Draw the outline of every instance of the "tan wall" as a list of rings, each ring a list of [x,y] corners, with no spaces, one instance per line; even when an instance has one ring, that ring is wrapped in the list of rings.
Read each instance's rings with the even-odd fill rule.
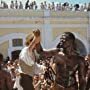
[[[1,44],[0,45],[0,54],[1,52],[4,56],[4,58],[8,56],[8,50],[7,50],[9,46],[9,42],[7,42],[9,41],[5,42]]]
[[[13,27],[6,28],[6,27],[0,27],[0,37],[1,37],[8,34],[15,33],[23,33],[28,34],[32,32],[32,30],[37,28],[41,30],[41,31],[47,31],[48,33],[47,27],[44,27],[48,25],[49,25],[52,33],[52,40],[55,40],[57,36],[58,36],[62,33],[68,31],[73,32],[80,35],[80,36],[85,38],[86,39],[87,39],[87,35],[89,20],[89,13],[87,12],[59,12],[51,11],[49,16],[47,15],[45,15],[45,11],[41,11],[39,10],[35,11],[31,10],[0,10],[0,24],[1,26],[4,25],[9,25],[13,26],[11,25],[17,26],[13,28]],[[0,51],[2,52],[3,50],[3,54],[6,56],[8,55],[8,51],[7,51],[9,46],[9,42],[8,41],[6,42],[1,44],[0,47]],[[31,27],[25,27],[23,28],[22,26],[18,28],[17,25],[31,25]],[[43,38],[43,40],[47,38],[48,37],[50,36],[45,36],[47,37],[43,37]],[[65,25],[74,25],[71,27],[69,27]],[[45,33],[43,32],[43,35],[44,36]],[[61,26],[63,25],[63,27],[59,27]],[[79,27],[76,26],[79,25]],[[58,24],[58,28],[57,26]],[[74,26],[76,27],[73,27]]]
[[[28,34],[33,32],[31,31],[37,28],[0,28],[0,36],[1,36],[13,33],[23,33]],[[42,29],[40,28],[39,28],[40,30]]]
[[[10,20],[8,19],[4,20],[0,20],[0,24],[43,24],[43,22],[44,24],[43,19],[39,18],[40,19],[25,19],[27,20],[22,19],[18,20],[19,19],[14,20]]]
[[[36,10],[38,11],[28,10],[23,10],[25,9],[21,10],[10,9],[6,10],[8,9],[4,10],[6,9],[2,10],[4,9],[0,9],[0,13],[1,11],[0,16],[6,17],[9,16],[20,17],[18,16],[25,17],[31,17],[29,16],[38,17],[42,17],[44,13],[43,11],[39,10],[40,11]]]
[[[85,38],[87,38],[87,34],[86,29],[88,28],[53,28],[53,39],[54,39],[60,35],[64,32],[72,32],[76,33]]]

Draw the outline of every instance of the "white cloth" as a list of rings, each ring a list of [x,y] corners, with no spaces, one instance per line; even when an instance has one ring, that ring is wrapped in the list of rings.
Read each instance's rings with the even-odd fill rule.
[[[34,65],[34,62],[31,57],[31,54],[28,47],[24,47],[21,52],[19,56],[19,59],[24,61],[27,65],[31,66]]]
[[[17,88],[19,89],[17,90],[23,90],[23,88],[20,84],[20,82],[21,76],[16,76],[16,80],[13,87],[14,89]]]
[[[43,73],[45,68],[45,66],[37,64],[38,63],[35,63],[34,68],[34,74],[36,74]]]
[[[21,52],[19,56],[19,59],[23,61],[24,62],[21,66],[22,73],[23,72],[29,74],[31,76],[33,76],[35,74],[43,73],[44,71],[45,66],[41,65],[38,64],[34,62],[34,59],[33,61],[31,57],[32,55],[30,52],[28,47],[24,47]],[[32,66],[30,67],[26,67],[29,66]],[[25,63],[25,64],[24,65],[24,63]],[[31,69],[33,70],[30,70]],[[27,65],[27,66],[26,66],[26,65]]]

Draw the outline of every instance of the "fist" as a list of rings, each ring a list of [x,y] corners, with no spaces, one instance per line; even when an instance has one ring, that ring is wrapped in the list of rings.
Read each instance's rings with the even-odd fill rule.
[[[40,35],[40,30],[38,29],[36,30],[34,30],[33,33],[35,37],[39,37]]]

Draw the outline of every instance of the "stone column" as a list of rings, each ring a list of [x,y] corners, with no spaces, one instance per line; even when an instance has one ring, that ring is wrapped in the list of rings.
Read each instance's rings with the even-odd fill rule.
[[[44,48],[48,49],[50,46],[52,39],[52,29],[49,18],[50,18],[50,10],[44,10],[44,20],[43,33],[44,37],[43,44]]]

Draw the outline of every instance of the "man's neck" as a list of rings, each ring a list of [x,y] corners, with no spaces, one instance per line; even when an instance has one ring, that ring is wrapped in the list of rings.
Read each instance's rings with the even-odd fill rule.
[[[67,55],[71,55],[69,56],[73,55],[76,55],[76,53],[74,49],[75,48],[69,47],[66,49],[65,50],[65,54]]]

